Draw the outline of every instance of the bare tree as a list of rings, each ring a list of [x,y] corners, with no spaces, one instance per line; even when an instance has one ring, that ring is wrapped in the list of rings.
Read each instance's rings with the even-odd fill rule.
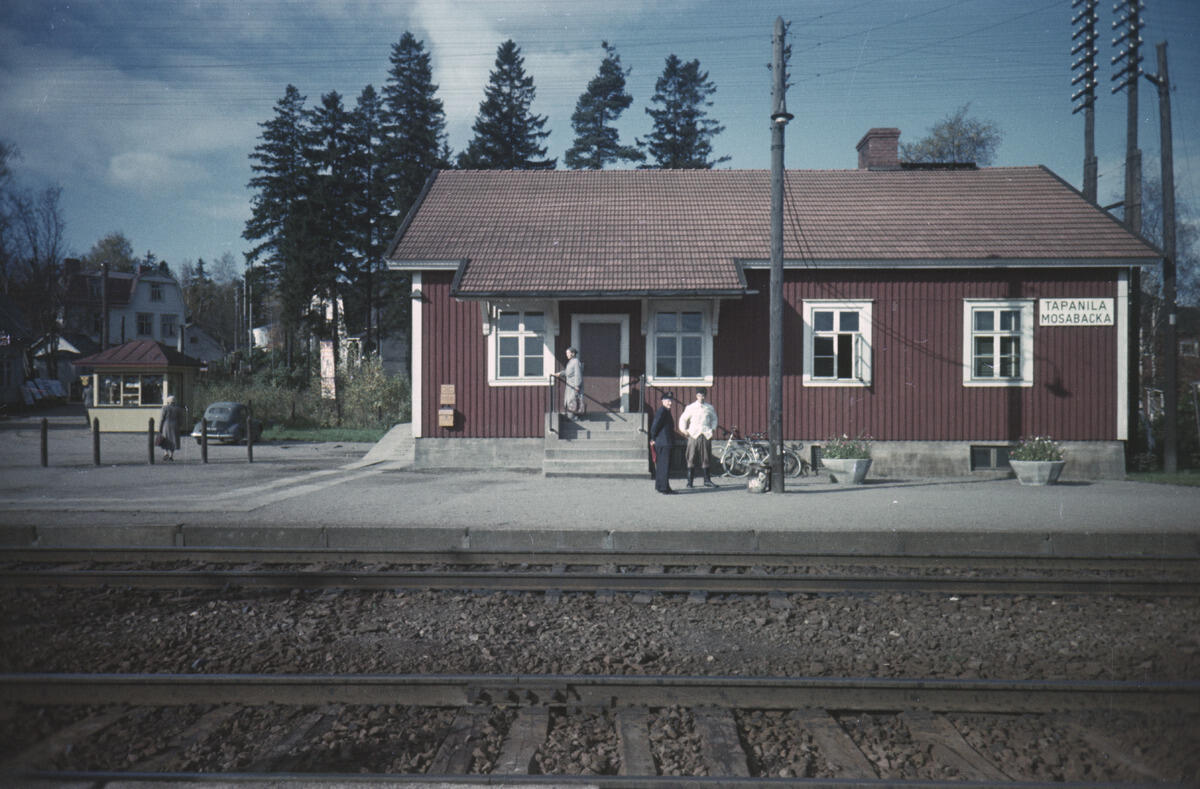
[[[914,143],[901,145],[901,159],[906,162],[919,163],[963,163],[972,162],[983,167],[992,163],[1003,136],[999,126],[993,122],[968,117],[969,103],[963,105],[933,126],[928,136]]]

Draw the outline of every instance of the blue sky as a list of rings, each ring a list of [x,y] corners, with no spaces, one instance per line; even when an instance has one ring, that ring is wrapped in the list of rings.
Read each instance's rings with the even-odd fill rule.
[[[768,168],[771,32],[775,16],[791,21],[792,68],[785,164],[790,168],[854,168],[856,143],[871,126],[899,126],[903,142],[919,139],[936,122],[967,102],[972,115],[998,123],[1004,135],[996,166],[1044,164],[1078,188],[1082,182],[1083,114],[1071,114],[1071,0],[812,0],[770,3],[759,0],[586,0],[230,0],[4,0],[0,5],[0,137],[21,151],[13,169],[22,187],[61,185],[69,251],[81,254],[106,233],[123,231],[139,255],[149,250],[173,264],[232,253],[240,263],[248,245],[240,237],[249,209],[250,154],[286,85],[294,83],[312,104],[333,89],[351,106],[365,85],[384,86],[391,47],[407,29],[426,42],[448,118],[449,143],[456,152],[464,149],[498,45],[510,37],[520,46],[538,92],[533,111],[549,117],[549,154],[561,159],[572,138],[569,114],[602,60],[601,40],[614,44],[627,68],[633,104],[619,123],[624,141],[650,133],[650,118],[644,112],[668,54],[699,61],[717,88],[709,113],[726,127],[714,147],[735,168]],[[1169,41],[1178,198],[1200,208],[1200,1],[1145,0],[1144,71],[1156,73],[1154,44]],[[1125,140],[1125,97],[1110,93],[1112,0],[1101,0],[1097,143],[1102,204],[1121,199]],[[1158,100],[1153,85],[1141,81],[1139,141],[1148,175],[1159,170]]]

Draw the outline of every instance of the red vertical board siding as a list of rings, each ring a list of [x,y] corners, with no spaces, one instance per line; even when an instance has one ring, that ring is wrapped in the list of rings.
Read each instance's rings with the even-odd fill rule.
[[[1040,432],[1065,440],[1114,440],[1117,432],[1117,327],[1040,327],[1034,319],[1034,387],[967,387],[963,385],[963,300],[970,298],[1032,298],[1058,297],[1067,298],[1116,298],[1116,274],[1106,270],[1008,271],[978,272],[942,271],[862,272],[809,270],[788,272],[785,278],[784,379],[784,434],[790,439],[818,440],[841,433],[870,435],[879,440],[1007,440]],[[748,285],[759,293],[722,305],[719,336],[715,339],[713,400],[725,425],[737,424],[745,431],[765,431],[769,333],[768,274],[751,270]],[[873,301],[873,371],[871,387],[803,387],[802,304],[805,299],[869,299]]]
[[[538,437],[543,435],[547,393],[546,386],[490,387],[487,381],[487,338],[483,332],[479,302],[458,301],[450,296],[451,273],[425,273],[421,290],[428,301],[424,309],[423,341],[425,414],[426,435],[430,437]],[[442,384],[453,384],[456,389],[456,427],[452,429],[437,427],[440,391]]]
[[[789,270],[784,282],[784,434],[789,439],[820,440],[837,434],[868,434],[879,440],[1002,441],[1033,434],[1049,434],[1061,440],[1115,440],[1117,416],[1117,327],[1046,327],[1034,326],[1034,385],[1030,387],[964,387],[963,382],[963,300],[969,298],[1030,298],[1075,298],[1117,298],[1117,274],[1109,269],[1039,270],[821,271]],[[424,283],[425,424],[431,437],[538,437],[543,435],[547,387],[488,387],[486,342],[478,302],[458,302],[450,296],[450,273],[426,273]],[[768,429],[769,279],[767,271],[747,271],[750,296],[722,302],[713,350],[713,385],[709,394],[724,427],[738,426],[744,434]],[[871,387],[803,387],[802,307],[804,299],[871,299],[873,304]],[[559,312],[560,333],[553,344],[557,363],[561,365],[573,314],[612,312],[630,314],[630,372],[633,378],[645,371],[646,360],[639,302],[563,302]],[[436,427],[441,384],[456,385],[458,423],[454,431]],[[692,399],[694,388],[675,392],[684,405]],[[647,406],[657,406],[658,393],[649,392]]]

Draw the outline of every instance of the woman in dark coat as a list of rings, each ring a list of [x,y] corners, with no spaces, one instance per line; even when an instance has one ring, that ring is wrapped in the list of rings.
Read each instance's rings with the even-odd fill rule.
[[[183,409],[176,405],[174,395],[168,395],[160,415],[160,445],[164,452],[163,461],[173,461],[174,452],[179,446],[179,425]]]

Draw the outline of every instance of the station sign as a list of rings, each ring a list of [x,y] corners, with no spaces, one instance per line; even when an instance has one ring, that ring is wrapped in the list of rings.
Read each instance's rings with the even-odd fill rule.
[[[1114,326],[1114,299],[1110,298],[1041,298],[1038,304],[1039,326]]]

